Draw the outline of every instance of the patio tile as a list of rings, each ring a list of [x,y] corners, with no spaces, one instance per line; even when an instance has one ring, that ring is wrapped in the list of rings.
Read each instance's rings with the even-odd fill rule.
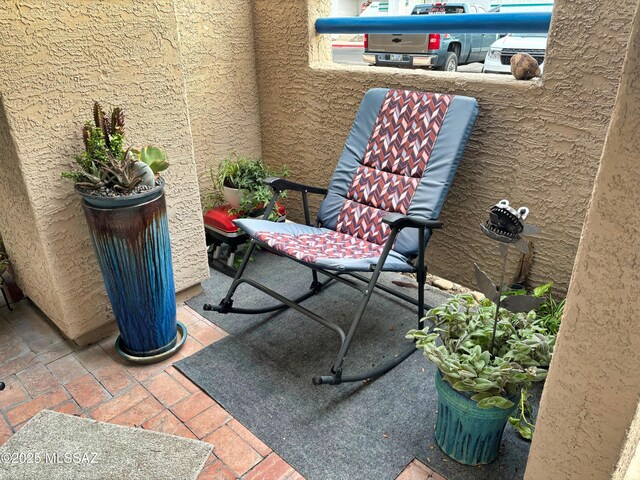
[[[43,364],[36,364],[16,374],[17,378],[31,396],[36,397],[58,386],[59,382]]]
[[[207,322],[201,321],[197,321],[192,324],[189,328],[189,334],[196,340],[203,345],[207,346],[227,336],[217,329],[215,329]]]
[[[6,362],[12,359],[25,354],[30,351],[29,347],[25,341],[17,335],[10,331],[6,331],[8,332],[0,334],[0,363]]]
[[[116,340],[119,335],[119,331],[118,333],[117,331],[112,333],[108,336],[100,340],[98,343],[105,351],[107,351],[109,347],[114,347],[115,350],[115,344]]]
[[[5,382],[5,390],[0,393],[0,409],[5,411],[18,404],[22,403],[31,399],[31,397],[24,388],[15,375],[5,377],[1,380]]]
[[[59,382],[65,384],[87,373],[88,373],[84,366],[71,354],[69,354],[52,362],[47,365],[47,369],[57,378]]]
[[[67,392],[61,387],[59,387],[54,390],[42,395],[27,402],[14,407],[7,412],[7,418],[14,427],[28,420],[42,410],[46,408],[51,408],[59,405],[69,399]]]
[[[199,475],[197,480],[234,480],[238,478],[235,474],[224,465],[221,461],[217,460],[217,461],[205,466]]]
[[[191,355],[204,348],[204,346],[190,335],[189,335],[185,341],[184,345],[180,351],[183,356],[187,357]]]
[[[11,435],[0,435],[0,446],[4,445],[11,437]]]
[[[5,317],[18,334],[36,354],[46,351],[53,345],[61,342],[61,337],[59,333],[48,321],[44,315],[28,301],[26,300],[15,303],[13,312],[9,311],[5,313]]]
[[[148,397],[146,399],[111,419],[109,422],[121,425],[130,426],[140,426],[150,419],[154,417],[164,410],[164,408],[154,397]]]
[[[135,381],[127,372],[123,366],[111,360],[111,364],[98,369],[93,372],[93,374],[96,378],[109,393],[114,396],[134,383]]]
[[[172,405],[181,400],[189,395],[189,392],[174,378],[163,371],[157,375],[149,379],[143,383],[146,389],[164,405],[168,406]]]
[[[111,395],[105,390],[91,374],[86,374],[65,385],[65,387],[79,406],[85,409],[91,408],[106,400],[110,399]]]
[[[56,407],[49,409],[57,412],[62,413],[79,416],[86,418],[87,416],[74,400],[70,400],[61,404]]]
[[[152,377],[163,371],[174,363],[183,358],[182,354],[178,353],[173,355],[173,356],[158,363],[150,365],[131,365],[127,366],[127,371],[139,382],[143,382],[147,379]]]
[[[199,387],[192,382],[185,376],[173,366],[171,366],[164,371],[176,379],[188,392],[193,393],[200,391]]]
[[[0,415],[0,436],[10,436],[14,433],[11,427],[7,421]]]
[[[225,411],[222,407],[217,404],[215,404],[201,413],[195,416],[185,423],[188,428],[200,439],[204,438],[210,433],[221,426],[231,418],[228,412]]]
[[[176,313],[176,317],[178,321],[182,322],[185,326],[189,327],[191,325],[195,322],[201,320],[193,314],[191,309],[183,305],[178,307]]]
[[[115,347],[115,341],[104,342],[102,341],[98,344],[111,360],[122,365],[128,366],[132,364],[126,361],[123,357],[119,355]]]
[[[11,375],[19,372],[27,368],[32,365],[36,354],[30,351],[29,352],[13,359],[0,365],[0,378],[5,378]]]
[[[285,477],[285,479],[283,480],[305,480],[305,479],[301,474],[296,471],[294,471],[294,472]]]
[[[290,474],[294,472],[294,469],[288,464],[278,455],[276,453],[272,453],[252,469],[249,473],[244,476],[244,480],[284,480]]]
[[[99,344],[94,344],[81,350],[76,351],[74,355],[85,368],[90,372],[94,372],[94,371],[112,364],[113,360]]]
[[[229,334],[215,324],[211,322],[197,311],[193,309],[187,305],[184,306],[184,307],[186,311],[190,313],[193,317],[205,323],[205,324],[210,326],[225,336]]]
[[[41,363],[46,365],[74,351],[75,347],[68,342],[63,340],[57,343],[53,344],[45,351],[36,355],[33,359],[32,364]]]
[[[413,460],[403,471],[397,478],[397,480],[446,480],[446,479],[429,468],[421,462],[417,460]]]
[[[228,424],[233,430],[258,452],[261,456],[266,457],[272,450],[249,430],[236,419],[232,419]]]
[[[209,456],[204,465],[207,466],[212,464],[219,460],[218,459],[213,452],[209,455]]]
[[[165,409],[158,415],[144,423],[141,428],[143,428],[155,431],[195,439],[197,437],[174,415],[170,411]]]
[[[242,476],[247,472],[255,465],[263,459],[257,451],[256,451],[235,432],[229,426],[223,426],[205,438],[204,440],[214,445],[214,454],[238,475]]]
[[[119,396],[105,402],[89,412],[93,419],[101,421],[108,421],[125,411],[141,402],[150,396],[149,394],[141,385],[137,384],[130,389],[125,391]]]
[[[173,405],[170,409],[181,421],[186,422],[206,409],[214,405],[214,401],[204,393],[200,392],[197,392]]]

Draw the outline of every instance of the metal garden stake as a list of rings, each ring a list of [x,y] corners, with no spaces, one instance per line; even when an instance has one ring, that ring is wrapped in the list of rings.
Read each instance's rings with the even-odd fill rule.
[[[474,263],[476,281],[480,290],[485,296],[496,304],[492,337],[489,349],[491,356],[495,355],[494,346],[500,307],[504,308],[514,313],[525,312],[538,308],[544,299],[528,295],[516,295],[502,298],[509,245],[513,246],[525,255],[529,252],[529,246],[523,236],[536,234],[540,232],[539,227],[524,223],[530,211],[527,207],[521,207],[517,210],[509,205],[509,201],[505,199],[500,201],[490,209],[489,218],[485,224],[481,224],[482,231],[491,239],[499,242],[499,253],[502,259],[501,277],[498,286]]]

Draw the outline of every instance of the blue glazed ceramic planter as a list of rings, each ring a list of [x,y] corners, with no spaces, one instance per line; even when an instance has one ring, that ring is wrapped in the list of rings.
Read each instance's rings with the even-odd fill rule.
[[[102,199],[84,195],[83,206],[108,295],[112,305],[120,333],[117,345],[128,358],[161,359],[176,351],[184,340],[185,335],[178,339],[177,331],[175,291],[167,214],[162,183],[132,205],[129,197]]]
[[[468,465],[489,464],[498,457],[503,432],[508,418],[516,410],[516,405],[509,409],[501,409],[497,408],[483,409],[479,408],[474,400],[455,390],[444,380],[440,371],[436,371],[435,382],[439,398],[438,413],[435,432],[436,442],[445,454],[459,462]],[[517,395],[509,399],[516,402]]]

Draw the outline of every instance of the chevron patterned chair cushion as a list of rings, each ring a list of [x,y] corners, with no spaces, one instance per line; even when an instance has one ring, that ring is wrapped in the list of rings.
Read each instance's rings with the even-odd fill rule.
[[[319,228],[293,224],[277,224],[260,220],[236,220],[236,224],[263,245],[299,261],[335,270],[367,271],[375,264],[390,233],[390,227],[382,222],[382,218],[391,212],[431,219],[438,217],[477,115],[477,101],[468,97],[390,89],[372,89],[365,95],[318,216]],[[417,232],[413,229],[405,229],[400,233],[384,266],[385,270],[412,271],[410,260],[417,255]]]

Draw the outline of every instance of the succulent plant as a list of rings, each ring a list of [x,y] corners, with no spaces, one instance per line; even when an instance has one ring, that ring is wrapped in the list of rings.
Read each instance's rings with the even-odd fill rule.
[[[154,174],[158,174],[158,173],[167,169],[169,165],[166,159],[166,154],[160,149],[156,147],[150,146],[145,146],[139,151],[133,151],[138,155],[138,159],[150,167]]]
[[[139,151],[129,148],[125,149],[125,118],[123,110],[117,106],[106,114],[99,102],[95,102],[93,108],[93,123],[86,122],[82,130],[82,137],[85,151],[75,156],[75,160],[79,168],[70,172],[63,172],[61,177],[73,180],[80,188],[87,190],[97,190],[104,187],[118,193],[125,194],[129,193],[144,181],[145,185],[153,186],[157,173],[169,167],[164,152],[158,148],[149,146],[144,147]],[[141,161],[151,169],[151,176],[147,170]]]

